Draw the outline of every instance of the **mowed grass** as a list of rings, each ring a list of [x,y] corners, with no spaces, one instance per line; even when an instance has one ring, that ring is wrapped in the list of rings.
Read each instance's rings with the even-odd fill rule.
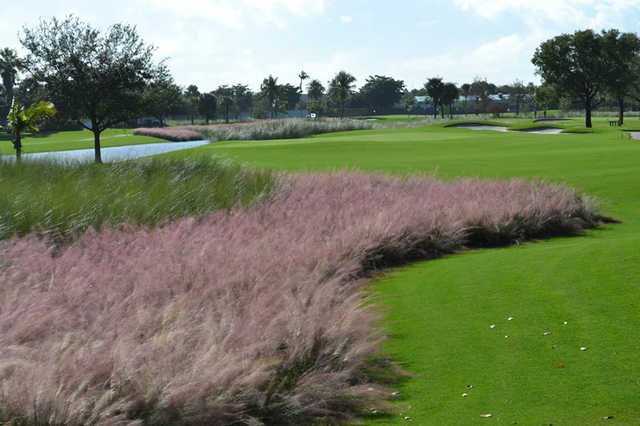
[[[88,130],[73,131],[43,132],[39,135],[27,134],[22,141],[23,145],[23,153],[28,153],[71,150],[82,149],[93,149],[94,145],[94,138],[93,133]],[[132,129],[108,129],[101,133],[101,148],[120,146],[144,144],[162,142],[167,142],[161,139],[145,136],[132,135]],[[10,136],[5,132],[0,132],[0,155],[11,154],[15,154]]]
[[[406,424],[405,416],[410,416],[417,425],[527,424],[616,425],[640,424],[640,411],[640,331],[639,325],[640,203],[640,142],[634,142],[616,128],[608,128],[608,119],[595,119],[598,133],[549,135],[493,132],[451,128],[435,125],[421,128],[353,132],[323,135],[300,140],[217,143],[191,151],[227,157],[256,167],[291,171],[347,168],[403,174],[434,173],[442,177],[479,176],[490,178],[536,177],[573,186],[600,199],[604,212],[625,221],[621,224],[605,225],[580,237],[554,239],[511,247],[472,251],[389,271],[377,279],[370,290],[386,316],[383,323],[391,337],[384,344],[388,354],[415,376],[398,384],[400,412],[392,416],[367,419],[370,424]],[[566,126],[579,126],[584,122],[578,119]],[[194,155],[185,151],[170,156]],[[629,119],[626,126],[633,126],[636,119]],[[492,419],[479,417],[490,412]]]

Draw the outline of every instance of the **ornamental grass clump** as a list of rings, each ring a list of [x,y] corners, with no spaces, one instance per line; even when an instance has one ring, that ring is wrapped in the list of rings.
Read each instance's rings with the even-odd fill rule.
[[[246,205],[256,198],[272,190],[276,178],[271,172],[246,169],[226,161],[202,157],[187,160],[155,159],[113,163],[101,165],[75,163],[65,165],[54,162],[31,162],[19,164],[0,161],[0,240],[15,234],[22,235],[35,231],[43,235],[65,239],[90,227],[99,228],[106,224],[116,226],[126,222],[152,226],[183,216],[201,216],[219,209],[230,209],[237,205]]]
[[[158,424],[193,425],[267,425],[332,424],[351,420],[366,410],[383,410],[389,391],[377,383],[374,360],[379,360],[380,331],[376,327],[375,309],[362,294],[364,279],[378,268],[437,256],[471,246],[506,243],[551,234],[570,234],[595,225],[597,217],[590,200],[565,187],[521,180],[498,182],[467,179],[445,182],[423,177],[403,178],[343,172],[326,175],[281,176],[272,195],[242,209],[214,212],[204,219],[180,218],[160,228],[135,227],[89,231],[53,256],[48,242],[35,236],[0,242],[0,405],[0,421],[29,425],[125,425]]]
[[[185,141],[195,141],[204,139],[201,133],[184,127],[164,127],[162,128],[140,128],[134,129],[132,133],[135,135],[148,136],[167,140],[176,142]]]

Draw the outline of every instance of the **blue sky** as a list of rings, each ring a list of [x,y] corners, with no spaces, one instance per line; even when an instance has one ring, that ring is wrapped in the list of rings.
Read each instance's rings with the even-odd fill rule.
[[[23,26],[35,26],[39,18],[62,17],[71,13],[103,29],[116,22],[134,24],[145,41],[156,46],[158,59],[165,57],[177,83],[181,85],[196,84],[205,92],[224,84],[244,83],[256,90],[266,75],[272,74],[282,81],[298,85],[297,75],[301,69],[325,83],[338,71],[345,70],[357,76],[357,85],[363,85],[368,75],[385,75],[404,80],[409,89],[421,87],[428,78],[436,76],[461,84],[480,76],[498,84],[510,83],[516,80],[539,82],[530,60],[540,42],[559,34],[589,27],[598,30],[611,28],[640,33],[640,0],[284,0],[109,0],[101,2],[88,1],[34,0],[27,9],[19,1],[2,5],[4,19],[0,20],[0,47],[19,48],[18,35]]]

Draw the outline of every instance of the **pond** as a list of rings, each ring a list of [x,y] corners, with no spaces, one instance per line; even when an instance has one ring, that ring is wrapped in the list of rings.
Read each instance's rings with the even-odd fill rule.
[[[102,162],[108,162],[121,161],[186,149],[207,145],[210,141],[202,140],[200,141],[178,142],[170,142],[102,148],[101,152]],[[76,162],[85,163],[94,161],[94,149],[88,149],[22,154],[23,161],[32,160],[36,161],[43,160],[61,162]],[[15,155],[1,155],[0,160],[15,161]]]

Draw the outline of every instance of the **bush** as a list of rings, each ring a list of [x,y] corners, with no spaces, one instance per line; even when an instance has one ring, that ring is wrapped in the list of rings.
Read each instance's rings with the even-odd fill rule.
[[[278,191],[247,208],[215,213],[204,219],[181,218],[161,228],[106,229],[101,232],[90,231],[52,257],[48,243],[35,237],[0,242],[0,422],[19,421],[26,425],[77,425],[200,424],[268,425],[328,424],[347,421],[371,407],[384,408],[387,391],[368,374],[370,360],[379,356],[375,313],[361,293],[363,278],[377,268],[440,255],[471,245],[501,244],[548,234],[573,233],[594,225],[596,217],[590,201],[561,186],[522,181],[496,182],[467,179],[443,183],[429,178],[400,178],[352,173],[337,173],[330,175],[298,175],[279,178]]]

